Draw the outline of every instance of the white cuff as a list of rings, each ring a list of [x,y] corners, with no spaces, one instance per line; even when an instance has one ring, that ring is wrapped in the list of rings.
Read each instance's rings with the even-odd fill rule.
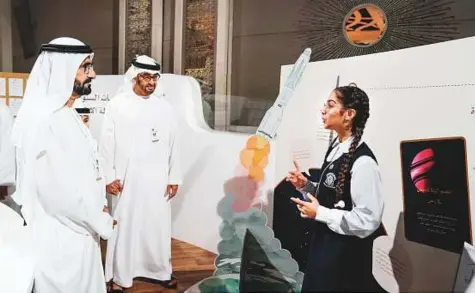
[[[168,185],[180,185],[182,184],[182,180],[181,179],[169,178],[168,183]]]
[[[326,207],[320,205],[317,210],[317,214],[315,218],[316,221],[322,222],[328,225],[329,226],[335,227],[339,227],[341,223],[343,217],[345,213],[349,212],[345,210],[335,209],[330,209]]]
[[[106,186],[107,185],[108,185],[117,179],[116,177],[115,170],[109,171],[104,170],[103,173],[104,178]]]
[[[101,212],[97,217],[95,220],[95,227],[94,227],[99,236],[105,240],[107,240],[111,237],[113,230],[113,219],[108,213],[101,211]]]
[[[317,210],[317,214],[316,215],[315,220],[328,224],[332,221],[332,216],[331,209],[327,208],[323,206],[319,205]]]

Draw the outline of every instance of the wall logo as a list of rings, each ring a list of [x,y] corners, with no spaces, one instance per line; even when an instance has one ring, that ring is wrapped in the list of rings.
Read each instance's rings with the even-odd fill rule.
[[[464,37],[462,33],[464,27],[460,11],[461,3],[466,1],[444,0],[383,0],[361,1],[309,0],[301,0],[305,1],[299,10],[301,14],[295,19],[296,32],[295,36],[297,44],[302,44],[302,50],[308,47],[312,49],[311,61],[325,60],[370,54],[395,50],[447,41]]]
[[[344,24],[344,30],[346,39],[353,45],[366,47],[371,46],[378,42],[385,34],[387,26],[387,22],[385,14],[382,9],[372,4],[363,4],[352,9],[345,19]]]

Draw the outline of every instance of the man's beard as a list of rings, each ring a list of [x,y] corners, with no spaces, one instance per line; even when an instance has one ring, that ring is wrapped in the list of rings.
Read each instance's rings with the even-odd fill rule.
[[[141,87],[142,90],[146,93],[150,95],[153,94],[154,90],[155,92],[156,87],[142,84]],[[149,87],[149,89],[146,88]]]
[[[79,96],[88,95],[92,92],[91,86],[90,82],[91,84],[92,79],[88,78],[87,80],[82,83],[82,84],[76,81],[74,83],[73,92],[79,95]],[[86,86],[87,85],[89,86]]]

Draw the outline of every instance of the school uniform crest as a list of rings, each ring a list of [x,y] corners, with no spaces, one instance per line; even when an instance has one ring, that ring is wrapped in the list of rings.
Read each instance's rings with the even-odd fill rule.
[[[335,188],[336,175],[335,174],[330,172],[331,173],[327,173],[326,176],[324,183],[325,186],[329,188]]]

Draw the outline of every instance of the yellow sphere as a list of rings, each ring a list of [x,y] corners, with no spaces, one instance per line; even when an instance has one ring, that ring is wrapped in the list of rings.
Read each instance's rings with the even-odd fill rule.
[[[254,181],[259,182],[261,182],[264,178],[265,175],[264,172],[263,168],[256,166],[252,166],[249,170],[249,177],[251,177]]]

